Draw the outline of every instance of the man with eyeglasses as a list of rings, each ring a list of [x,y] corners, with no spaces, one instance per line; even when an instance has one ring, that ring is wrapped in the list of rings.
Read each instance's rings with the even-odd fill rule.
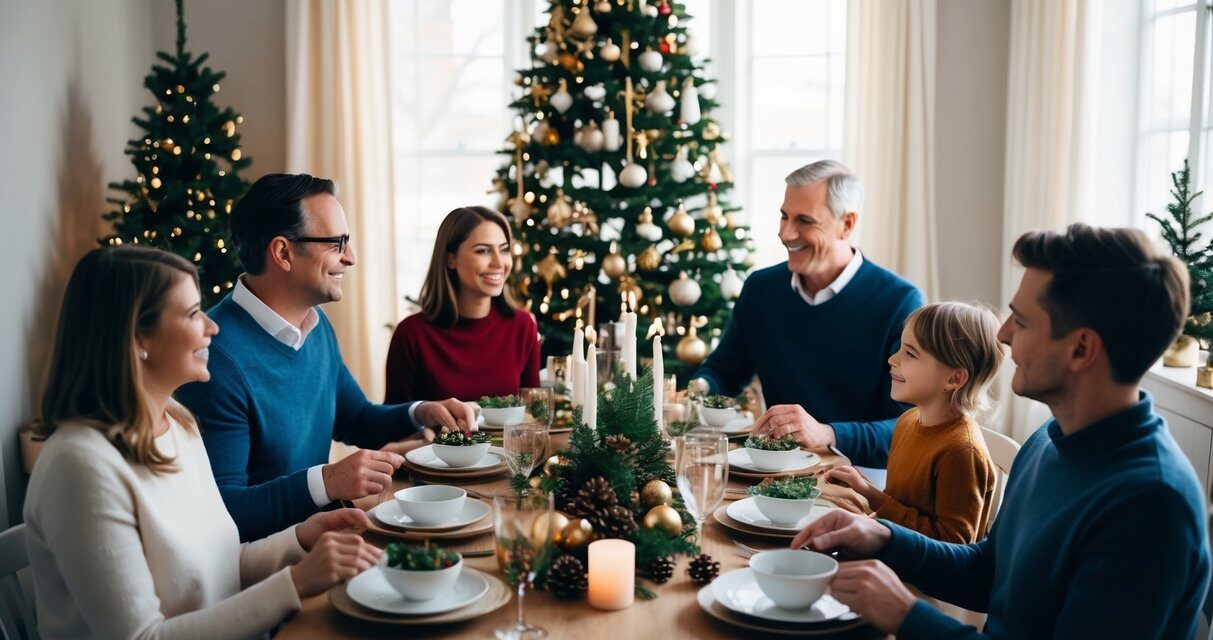
[[[341,300],[344,274],[357,262],[344,214],[332,181],[307,175],[269,174],[258,180],[232,210],[230,220],[232,239],[245,271],[230,294],[207,313],[221,328],[208,349],[195,355],[207,360],[212,380],[183,387],[177,397],[197,416],[219,490],[245,541],[257,539],[296,523],[336,501],[355,499],[382,492],[404,459],[397,453],[377,450],[389,442],[415,434],[425,426],[466,431],[476,430],[473,407],[454,399],[383,406],[369,402],[345,366],[332,327],[318,305]],[[333,439],[363,448],[340,462],[326,464]]]

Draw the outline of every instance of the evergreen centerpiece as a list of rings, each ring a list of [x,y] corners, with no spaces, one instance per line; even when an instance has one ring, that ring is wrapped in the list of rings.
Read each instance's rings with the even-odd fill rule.
[[[536,315],[547,355],[567,355],[575,322],[617,319],[616,310],[627,295],[635,296],[642,334],[657,317],[684,337],[666,344],[666,371],[685,381],[709,352],[698,331],[718,337],[753,259],[752,242],[726,199],[733,180],[721,154],[725,137],[713,116],[715,85],[695,57],[688,29],[689,19],[681,2],[549,0],[547,25],[530,37],[532,64],[519,72],[520,97],[511,104],[519,123],[503,152],[511,157],[493,180],[502,197],[499,208],[510,217],[515,229],[515,266],[517,294]]]
[[[138,243],[159,247],[185,257],[198,267],[204,309],[214,305],[231,289],[242,270],[230,240],[227,220],[233,205],[246,191],[249,185],[237,173],[248,166],[250,159],[242,155],[237,127],[244,119],[230,108],[219,108],[212,100],[225,74],[203,66],[209,54],[194,55],[186,52],[182,0],[177,0],[177,37],[175,54],[156,53],[166,65],[155,65],[143,83],[156,100],[154,106],[143,107],[143,116],[132,118],[143,134],[127,143],[126,153],[136,169],[136,177],[108,186],[125,194],[107,199],[118,208],[103,216],[113,223],[113,233],[101,241],[106,244]]]
[[[1192,203],[1202,192],[1190,193],[1190,170],[1186,158],[1182,169],[1171,174],[1173,186],[1171,193],[1175,201],[1167,205],[1167,218],[1151,213],[1145,215],[1158,223],[1162,237],[1168,243],[1173,254],[1187,266],[1190,279],[1190,304],[1189,315],[1180,338],[1174,349],[1182,351],[1186,349],[1190,354],[1190,361],[1178,366],[1190,366],[1194,364],[1198,347],[1194,342],[1201,341],[1207,348],[1213,340],[1213,244],[1203,239],[1197,228],[1213,219],[1213,213],[1200,216],[1192,211]],[[1169,360],[1175,355],[1169,350],[1165,358]]]

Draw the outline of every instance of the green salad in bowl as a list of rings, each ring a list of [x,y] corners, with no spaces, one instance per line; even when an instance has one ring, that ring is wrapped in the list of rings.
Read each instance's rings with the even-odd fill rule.
[[[381,558],[380,569],[388,583],[408,601],[428,601],[454,586],[462,570],[462,557],[455,551],[427,544],[422,546],[410,545],[400,542],[394,542],[387,545]]]

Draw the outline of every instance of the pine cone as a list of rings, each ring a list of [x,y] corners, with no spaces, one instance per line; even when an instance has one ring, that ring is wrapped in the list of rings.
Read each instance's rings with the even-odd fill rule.
[[[676,563],[673,558],[667,556],[665,557],[660,557],[653,561],[649,569],[649,575],[651,580],[658,584],[665,584],[673,575]]]
[[[720,563],[713,560],[708,554],[701,554],[692,560],[688,568],[688,572],[692,581],[702,584],[710,582],[718,576],[720,567]]]
[[[607,448],[620,454],[630,460],[637,455],[638,449],[627,436],[621,434],[607,435],[603,442]]]
[[[595,513],[605,512],[614,507],[618,504],[617,496],[614,489],[606,479],[600,476],[591,479],[578,489],[569,503],[569,511],[575,516],[589,519],[593,518]]]
[[[562,555],[554,561],[548,572],[547,581],[547,586],[556,597],[563,599],[573,599],[578,598],[587,590],[587,575],[583,564],[579,559],[571,555]]]
[[[601,537],[610,538],[626,538],[636,531],[638,526],[630,509],[617,505],[609,508],[597,510],[585,516],[591,523],[596,531]]]

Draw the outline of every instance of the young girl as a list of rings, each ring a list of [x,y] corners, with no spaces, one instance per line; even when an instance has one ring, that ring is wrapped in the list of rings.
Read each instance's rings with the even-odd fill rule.
[[[988,389],[1004,356],[996,336],[1000,323],[991,311],[962,303],[948,302],[923,306],[908,317],[902,333],[900,349],[890,357],[893,399],[916,406],[903,414],[896,424],[888,459],[886,491],[877,490],[850,465],[828,470],[823,479],[839,481],[865,497],[877,516],[940,540],[959,543],[975,542],[985,536],[990,514],[990,503],[995,483],[995,471],[974,413],[986,406]]]
[[[403,320],[393,334],[386,365],[386,403],[397,403],[423,398],[455,398],[473,402],[482,396],[515,394],[521,387],[538,387],[540,351],[537,326],[531,315],[518,309],[508,287],[513,260],[510,227],[502,214],[484,207],[474,206],[452,210],[439,227],[427,276],[421,292],[422,311]]]

